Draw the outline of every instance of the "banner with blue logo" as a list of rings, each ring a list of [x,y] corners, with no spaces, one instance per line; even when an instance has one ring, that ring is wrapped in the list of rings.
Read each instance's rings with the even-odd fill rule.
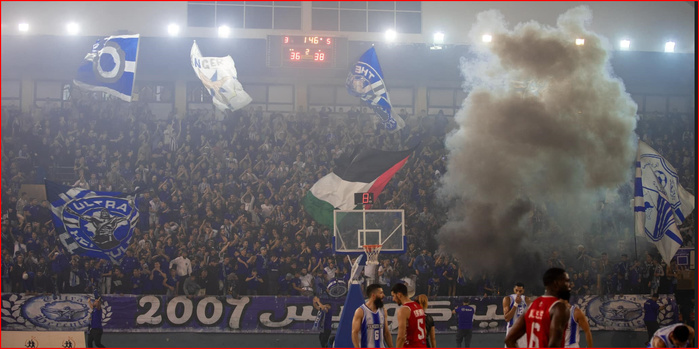
[[[656,151],[644,142],[639,140],[638,147],[636,169],[634,206],[635,218],[635,229],[637,235],[645,235],[649,241],[656,245],[665,263],[669,265],[674,255],[682,245],[683,241],[677,225],[682,223],[685,219],[694,209],[694,196],[689,193],[680,185],[677,172],[673,166]]]
[[[63,245],[70,253],[85,256],[106,259],[119,264],[131,240],[139,215],[135,202],[135,194],[125,194],[117,192],[100,192],[79,188],[73,188],[45,180],[47,200],[51,203],[51,209],[55,228]]]
[[[346,86],[349,94],[360,98],[367,105],[372,108],[379,117],[385,129],[392,131],[397,131],[404,127],[405,123],[400,116],[392,114],[392,108],[386,86],[383,79],[383,73],[373,46],[362,55],[357,63],[351,68],[346,81]]]
[[[132,93],[134,84],[139,44],[139,34],[125,35],[111,36],[97,40],[92,49],[85,57],[78,69],[76,77],[73,81],[76,86],[90,91],[105,92],[128,102],[132,101]]]
[[[171,297],[155,295],[102,295],[103,328],[107,332],[191,332],[288,333],[319,333],[313,327],[318,315],[313,306],[312,297],[294,296],[259,296],[238,298],[219,296],[190,297],[182,296]],[[90,320],[90,310],[86,302],[92,296],[84,294],[38,295],[16,294],[2,294],[2,330],[25,330],[74,331],[87,328]],[[584,296],[572,302],[584,311],[592,330],[645,331],[643,303],[648,299],[646,295],[615,295],[611,296]],[[506,329],[502,306],[502,296],[471,297],[470,306],[475,309],[473,333],[504,333]],[[437,297],[430,300],[426,313],[432,315],[437,333],[454,333],[457,329],[456,317],[452,315],[452,310],[461,304],[461,298]],[[661,296],[658,301],[660,308],[658,319],[660,325],[665,326],[679,321],[679,312],[674,298]],[[343,298],[332,298],[321,301],[332,306],[332,329],[337,329],[344,303]],[[397,322],[394,315],[399,306],[393,302],[388,302],[384,304],[387,312],[389,328],[393,334],[397,333]]]

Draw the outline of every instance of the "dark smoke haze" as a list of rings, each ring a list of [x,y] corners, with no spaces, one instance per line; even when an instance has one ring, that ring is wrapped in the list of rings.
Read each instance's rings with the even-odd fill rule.
[[[480,13],[469,35],[478,58],[461,64],[465,89],[469,94],[455,118],[459,128],[445,138],[449,154],[447,171],[440,184],[439,195],[449,207],[449,219],[438,234],[444,251],[455,255],[466,269],[474,272],[487,271],[513,283],[518,280],[540,284],[545,262],[553,246],[561,251],[571,249],[588,228],[596,209],[606,193],[613,193],[618,186],[631,178],[630,168],[635,158],[636,105],[626,92],[621,81],[611,76],[606,40],[584,28],[593,17],[587,7],[576,7],[560,16],[554,28],[534,22],[523,23],[510,30],[499,12],[492,10]],[[536,242],[526,224],[534,208],[545,204],[556,209],[548,212],[561,228],[549,246]],[[482,33],[492,33],[493,41],[487,44],[481,42]],[[575,38],[584,38],[584,46],[575,45]],[[536,232],[539,239],[548,232]]]

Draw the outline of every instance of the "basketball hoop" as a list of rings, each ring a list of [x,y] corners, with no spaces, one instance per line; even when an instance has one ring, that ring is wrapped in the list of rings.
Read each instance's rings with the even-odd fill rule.
[[[367,255],[367,259],[366,264],[371,265],[377,265],[379,264],[378,257],[380,253],[382,247],[383,246],[379,244],[377,245],[363,245],[364,250],[366,255]]]

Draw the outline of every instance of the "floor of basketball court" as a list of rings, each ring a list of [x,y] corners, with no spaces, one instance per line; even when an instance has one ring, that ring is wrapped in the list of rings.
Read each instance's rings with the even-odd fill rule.
[[[157,348],[197,347],[208,348],[252,347],[267,348],[271,347],[282,348],[307,348],[320,347],[319,339],[317,334],[253,334],[227,333],[117,333],[109,332],[104,334],[102,342],[106,347],[134,347]],[[647,338],[645,332],[617,331],[593,331],[594,347],[628,348],[643,347]],[[471,347],[478,348],[502,348],[504,344],[504,333],[491,333],[483,334],[475,333],[472,338]],[[438,334],[436,338],[438,348],[455,347],[455,334]],[[585,341],[583,336],[581,347],[585,347]]]

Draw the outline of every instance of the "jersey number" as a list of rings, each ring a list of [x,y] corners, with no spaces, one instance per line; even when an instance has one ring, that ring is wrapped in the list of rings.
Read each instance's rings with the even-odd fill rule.
[[[374,333],[374,340],[378,341],[380,338],[380,332],[379,330],[375,330]]]
[[[418,339],[420,340],[425,339],[425,333],[424,318],[418,318],[417,321],[419,334],[418,332]]]
[[[531,335],[529,339],[528,347],[531,348],[538,348],[540,347],[539,342],[539,340],[537,336],[539,331],[541,330],[541,327],[539,323],[535,322],[533,322],[531,327],[532,331]]]

